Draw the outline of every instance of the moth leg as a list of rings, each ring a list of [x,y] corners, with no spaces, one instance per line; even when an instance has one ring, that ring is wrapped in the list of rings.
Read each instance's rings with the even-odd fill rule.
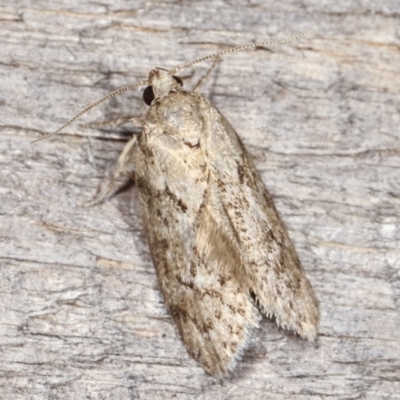
[[[124,175],[133,179],[134,175],[132,159],[133,152],[137,139],[137,135],[134,135],[128,142],[125,146],[118,160],[117,165],[112,178],[106,186],[95,199],[89,202],[85,203],[80,206],[85,207],[90,207],[98,204],[109,198],[112,193],[118,191],[118,186],[120,189],[122,185],[118,183],[119,178]]]
[[[193,89],[193,92],[197,92],[198,90],[204,82],[208,79],[212,72],[220,61],[220,57],[215,57],[213,64],[211,66],[205,75],[202,76]]]

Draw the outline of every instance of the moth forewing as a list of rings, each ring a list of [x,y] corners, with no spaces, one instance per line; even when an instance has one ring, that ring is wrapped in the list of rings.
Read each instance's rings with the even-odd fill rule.
[[[198,360],[205,370],[215,376],[223,376],[233,368],[250,339],[252,330],[257,327],[261,313],[275,316],[278,324],[312,340],[316,336],[318,320],[318,303],[275,206],[239,137],[229,123],[207,99],[196,93],[184,91],[175,85],[168,89],[166,82],[157,82],[156,87],[162,87],[164,91],[156,92],[142,131],[138,139],[134,153],[139,194],[148,242],[165,301],[176,323],[190,355]],[[151,79],[173,81],[163,71]]]

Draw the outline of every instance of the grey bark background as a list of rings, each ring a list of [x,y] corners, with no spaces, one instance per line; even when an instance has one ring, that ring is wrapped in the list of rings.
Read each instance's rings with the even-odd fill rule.
[[[369,1],[217,1],[46,1],[0,0],[0,236],[0,399],[244,399],[400,399],[400,224],[400,5],[397,0]],[[123,115],[143,116],[146,111],[138,89],[100,106],[59,135],[33,145],[29,142],[54,130],[83,107],[112,90],[146,77],[152,66],[171,68],[181,63],[232,46],[293,35],[314,28],[318,31],[297,42],[227,55],[201,89],[230,121],[248,148],[287,225],[321,305],[320,335],[313,344],[277,327],[273,320],[265,320],[233,374],[222,382],[211,377],[190,359],[164,306],[144,235],[134,188],[129,188],[101,205],[84,209],[79,204],[93,199],[106,180],[132,130],[99,125]],[[208,70],[210,62],[180,72],[188,89]]]

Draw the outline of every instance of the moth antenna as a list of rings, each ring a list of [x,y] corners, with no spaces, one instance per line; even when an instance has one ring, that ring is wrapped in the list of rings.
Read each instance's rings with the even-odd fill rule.
[[[303,37],[315,31],[315,28],[308,31],[294,36],[283,39],[256,43],[235,47],[224,50],[208,55],[187,63],[181,65],[171,70],[170,72],[172,75],[182,69],[193,65],[207,60],[215,57],[219,57],[225,54],[230,53],[246,50],[256,47],[269,45],[274,44],[284,43],[294,41]]]
[[[73,117],[69,120],[57,130],[55,132],[48,134],[33,141],[30,143],[35,143],[42,140],[46,139],[61,132],[64,128],[68,126],[83,115],[89,111],[93,108],[106,101],[113,97],[117,96],[129,90],[135,89],[140,86],[147,85],[149,81],[143,80],[133,84],[129,85],[116,90],[110,93],[88,106]]]
[[[284,39],[262,42],[255,43],[231,48],[205,56],[190,62],[181,65],[169,71],[172,75],[182,69],[207,60],[215,57],[219,57],[225,54],[246,50],[256,47],[289,42],[299,39],[315,31],[315,28],[301,34],[289,37]],[[138,82],[116,90],[112,92],[88,106],[73,117],[64,124],[56,131],[32,141],[31,144],[48,138],[59,133],[68,126],[83,115],[100,104],[129,90],[131,90],[141,86],[149,84],[147,80],[143,80]]]

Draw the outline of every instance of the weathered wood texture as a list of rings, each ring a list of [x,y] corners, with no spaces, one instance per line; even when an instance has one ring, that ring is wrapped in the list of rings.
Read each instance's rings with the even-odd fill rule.
[[[0,119],[1,123],[0,188],[0,399],[288,399],[400,399],[400,11],[399,0],[367,1],[203,1],[150,1],[106,0],[102,2],[4,0],[0,1]],[[187,354],[163,303],[144,236],[133,187],[101,205],[85,209],[78,205],[93,198],[116,161],[129,131],[88,126],[88,122],[110,120],[121,115],[143,115],[146,109],[141,100],[141,90],[127,94],[101,106],[57,137],[32,145],[30,141],[53,130],[87,104],[115,88],[146,77],[151,66],[169,67],[230,46],[294,34],[316,27],[317,32],[299,42],[225,56],[202,90],[233,124],[248,147],[290,231],[321,304],[320,336],[314,345],[276,327],[273,321],[265,321],[231,378],[219,382],[206,374]],[[181,72],[190,88],[210,65],[206,63]]]

